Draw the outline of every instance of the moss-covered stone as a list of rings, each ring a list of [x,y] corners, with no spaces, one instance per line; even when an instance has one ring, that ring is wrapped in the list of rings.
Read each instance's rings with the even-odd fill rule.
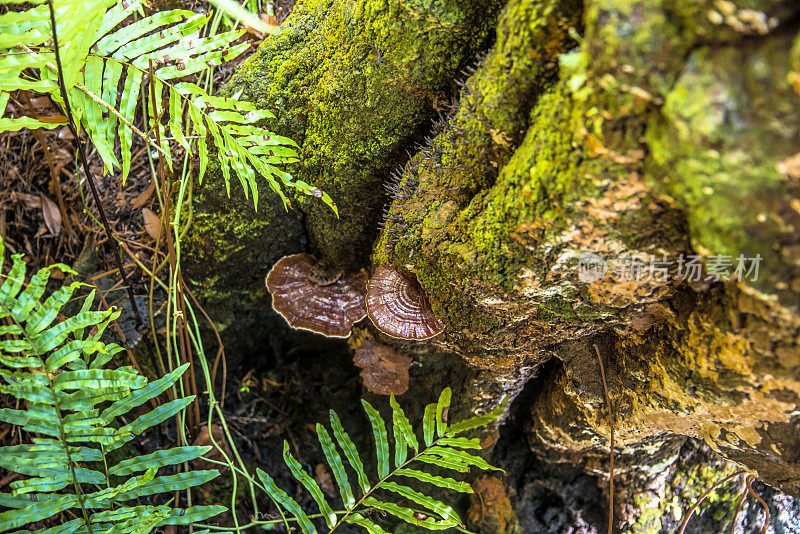
[[[329,193],[338,207],[340,218],[315,198],[299,197],[296,202],[307,215],[306,223],[314,252],[327,261],[346,267],[363,266],[375,235],[384,194],[382,183],[389,171],[405,158],[405,143],[434,116],[459,68],[476,53],[489,34],[499,2],[435,1],[390,2],[382,0],[322,0],[299,3],[286,23],[261,46],[256,54],[240,67],[227,89],[231,92],[243,90],[247,98],[279,113],[274,129],[295,139],[301,146],[301,161],[290,169],[294,177],[315,185]]]
[[[261,201],[259,211],[254,213],[252,201],[246,199],[239,188],[231,187],[231,198],[225,194],[225,186],[219,173],[212,167],[203,186],[193,192],[193,210],[191,231],[183,242],[183,256],[184,276],[192,291],[213,319],[217,328],[221,331],[231,364],[237,363],[243,353],[263,352],[271,337],[285,330],[283,320],[272,311],[264,279],[269,268],[283,255],[303,251],[306,241],[301,219],[297,211],[286,212],[277,197],[267,196]]]

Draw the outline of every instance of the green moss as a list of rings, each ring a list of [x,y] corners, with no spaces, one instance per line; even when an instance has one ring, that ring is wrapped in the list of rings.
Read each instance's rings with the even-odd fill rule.
[[[631,516],[636,518],[634,523],[622,532],[628,534],[659,534],[664,524],[678,524],[707,490],[737,470],[736,466],[730,463],[721,463],[715,460],[710,464],[698,464],[694,458],[688,462],[677,461],[674,465],[675,470],[666,482],[664,494],[656,496],[650,493],[637,494],[633,497]],[[741,484],[729,482],[712,491],[693,513],[695,517],[707,515],[721,528],[731,521],[741,490]],[[707,518],[703,524],[709,525]]]
[[[500,2],[445,1],[391,2],[380,0],[358,3],[343,0],[299,3],[285,26],[264,42],[258,52],[237,72],[228,89],[232,92],[243,89],[246,95],[268,108],[282,112],[274,127],[281,133],[294,137],[301,145],[302,161],[290,169],[293,175],[328,192],[339,207],[340,219],[314,198],[300,198],[296,201],[307,215],[307,225],[314,249],[326,260],[346,266],[362,266],[376,233],[383,192],[381,184],[390,169],[403,159],[402,144],[413,137],[417,129],[436,114],[434,107],[444,99],[446,88],[462,64],[481,47]]]
[[[269,332],[279,329],[280,321],[270,313],[269,300],[264,281],[267,271],[281,256],[303,250],[305,238],[299,214],[295,211],[286,212],[276,196],[267,196],[259,204],[259,212],[254,212],[252,202],[245,198],[238,187],[231,187],[231,198],[227,197],[221,176],[212,168],[209,172],[203,187],[195,189],[192,200],[194,207],[191,230],[182,243],[182,252],[184,276],[192,291],[221,330],[231,366],[240,355],[255,349],[262,350]]]
[[[800,221],[788,205],[793,193],[790,184],[774,169],[778,162],[800,151],[800,96],[791,89],[786,56],[792,44],[786,36],[777,36],[756,45],[717,49],[703,48],[693,53],[683,74],[666,97],[662,115],[654,119],[646,135],[655,164],[650,175],[652,183],[678,200],[688,217],[694,248],[705,255],[726,255],[735,262],[739,255],[749,258],[762,257],[757,280],[745,279],[760,290],[777,295],[787,303],[796,303],[797,295],[785,282],[800,278],[800,271],[794,261],[795,237],[794,223]]]
[[[591,202],[601,202],[615,186],[624,198],[639,156],[644,151],[642,136],[653,109],[642,95],[656,95],[669,88],[678,74],[682,56],[692,45],[661,2],[600,1],[587,3],[583,13],[579,4],[519,0],[508,3],[499,21],[497,43],[460,94],[459,109],[446,130],[406,166],[402,183],[412,198],[396,200],[373,262],[409,266],[432,297],[434,309],[456,331],[472,333],[471,338],[458,341],[462,346],[477,345],[513,324],[529,331],[510,333],[517,338],[540,338],[541,328],[555,334],[562,324],[564,333],[582,323],[598,321],[615,314],[614,306],[631,304],[626,295],[599,303],[575,277],[578,253],[599,244],[620,255],[658,244],[668,250],[684,250],[679,218],[667,209],[660,213],[632,210],[613,219],[603,219],[590,213]],[[579,27],[585,23],[585,37],[573,52],[569,29]],[[642,206],[658,202],[643,194]],[[571,241],[566,236],[584,233]],[[559,80],[558,63],[564,68]]]

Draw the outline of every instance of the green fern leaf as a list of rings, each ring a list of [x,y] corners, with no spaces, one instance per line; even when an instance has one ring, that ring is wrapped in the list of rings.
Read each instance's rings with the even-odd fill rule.
[[[423,463],[439,467],[464,473],[469,472],[469,467],[458,462],[456,462],[431,455],[418,455],[415,459]]]
[[[444,437],[436,441],[441,446],[455,447],[465,449],[477,449],[475,450],[483,449],[479,438],[468,438],[458,437],[456,438]]]
[[[288,442],[284,441],[283,452],[283,458],[285,463],[295,477],[309,492],[319,507],[320,511],[325,517],[326,522],[331,529],[336,522],[336,516],[331,508],[326,501],[321,489],[316,481],[309,476],[302,468],[299,463],[289,452],[289,446]]]
[[[397,484],[393,482],[387,482],[383,484],[382,488],[398,494],[405,498],[429,509],[443,518],[460,525],[462,521],[451,506],[445,504],[433,498],[423,494],[411,488]]]
[[[171,509],[170,514],[155,525],[157,527],[169,525],[185,525],[202,521],[218,515],[227,511],[227,507],[218,505],[204,505],[200,506],[194,506],[184,509]],[[195,534],[201,534],[197,530]]]
[[[175,447],[171,449],[159,450],[152,453],[123,460],[117,464],[109,468],[109,474],[118,476],[129,475],[136,472],[145,471],[152,468],[158,468],[170,465],[174,465],[190,461],[201,456],[213,448],[210,446],[185,446],[183,447]]]
[[[451,389],[446,386],[441,393],[436,408],[436,418],[437,436],[444,436],[447,428],[447,423],[448,415],[451,399]]]
[[[390,502],[380,501],[372,497],[368,497],[363,500],[365,505],[382,511],[392,515],[408,523],[417,525],[430,530],[444,530],[452,528],[460,524],[451,520],[437,520],[432,517],[421,519],[411,510]]]
[[[65,371],[56,376],[53,381],[53,387],[56,392],[67,390],[94,389],[99,389],[107,387],[125,386],[131,389],[137,389],[143,387],[147,382],[146,378],[134,372],[128,372],[120,370],[111,370],[89,369],[91,370],[71,371]]]
[[[43,503],[37,502],[24,508],[10,510],[0,513],[0,532],[4,532],[15,529],[30,523],[46,519],[75,506],[77,503],[77,496],[73,495],[66,495],[53,499],[49,500]]]
[[[142,81],[143,75],[141,71],[134,69],[128,69],[122,94],[120,100],[120,112],[126,117],[133,117],[135,113]],[[126,124],[121,126],[119,133],[120,134],[121,150],[123,161],[123,170],[122,181],[124,185],[129,174],[131,161],[131,152],[133,132],[130,126]]]
[[[317,434],[328,464],[331,468],[338,488],[344,504],[347,509],[351,508],[355,503],[350,484],[343,464],[340,456],[325,427],[321,424],[317,423],[316,428]]]
[[[436,414],[437,404],[430,404],[425,407],[423,418],[423,436],[425,445],[430,446],[433,442],[436,426]]]
[[[366,494],[370,489],[370,485],[364,469],[364,467],[357,450],[349,435],[345,431],[337,414],[332,409],[330,412],[330,419],[333,432],[335,438],[342,449],[349,463],[356,473],[359,484],[362,490]]]
[[[505,410],[508,404],[509,400],[506,396],[501,402],[501,403],[488,414],[482,416],[478,416],[453,424],[446,433],[446,436],[451,437],[464,432],[470,430],[484,426],[496,420]]]
[[[164,26],[170,25],[195,15],[192,11],[184,10],[172,10],[168,11],[162,11],[123,27],[115,32],[106,35],[99,40],[95,46],[95,51],[98,56],[112,56],[114,52],[122,46],[134,40],[144,36]]]
[[[389,446],[387,432],[385,424],[378,411],[367,401],[362,399],[362,404],[366,412],[372,427],[373,435],[376,442],[376,447],[378,466],[378,475],[379,479],[383,479],[387,477],[390,471],[389,460]]]
[[[134,392],[129,396],[114,403],[100,414],[102,418],[109,423],[119,416],[126,413],[135,408],[156,397],[173,385],[189,366],[187,362],[163,377],[150,383],[146,386]]]
[[[436,446],[431,446],[422,456],[426,456],[435,455],[447,460],[469,466],[475,466],[483,470],[502,470],[487,463],[484,459],[461,450],[451,448]]]
[[[173,475],[158,476],[136,488],[116,496],[116,500],[125,501],[148,495],[178,491],[201,485],[217,477],[219,473],[217,470],[199,470],[180,473]]]
[[[411,478],[437,486],[441,488],[448,489],[465,493],[474,493],[471,487],[468,483],[461,481],[457,481],[447,477],[443,477],[414,469],[402,468],[395,471],[395,474]]]
[[[52,129],[60,127],[68,123],[66,120],[60,121],[45,121],[34,119],[30,117],[10,118],[4,117],[0,119],[0,131],[18,131],[24,129],[37,129],[41,128],[48,129]]]
[[[296,501],[288,496],[285,491],[278,488],[273,479],[266,473],[260,469],[257,469],[257,476],[261,481],[270,497],[274,499],[279,504],[295,517],[301,529],[304,534],[316,534],[317,530],[311,522],[308,517]]]
[[[350,515],[345,518],[345,522],[363,527],[369,534],[390,534],[373,522],[359,514],[355,513]]]
[[[149,428],[158,424],[174,416],[188,406],[194,400],[195,396],[183,397],[164,404],[153,410],[145,414],[140,416],[131,423],[120,428],[116,435],[117,439],[113,443],[109,443],[108,451],[115,450],[122,446],[133,437],[142,433]]]

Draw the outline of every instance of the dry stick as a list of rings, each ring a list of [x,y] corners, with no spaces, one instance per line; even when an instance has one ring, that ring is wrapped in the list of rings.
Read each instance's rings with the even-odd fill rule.
[[[607,386],[602,359],[599,352],[597,345],[594,345],[595,352],[599,363],[606,404],[609,414],[610,436],[610,451],[609,456],[610,460],[609,483],[609,511],[608,534],[613,534],[613,517],[614,495],[614,421],[613,410]]]
[[[72,113],[64,81],[63,70],[60,55],[56,26],[55,15],[51,0],[50,5],[50,15],[55,53],[56,64],[58,72],[58,80],[65,113],[68,119],[68,125],[74,138],[77,152],[93,197],[97,205],[101,223],[109,242],[113,241],[110,227],[102,203],[91,175],[85,153],[85,147],[80,139]],[[115,247],[114,252],[115,261],[123,282],[127,290],[127,294],[131,304],[136,324],[140,328],[144,325],[136,305],[132,286],[129,282],[122,263],[119,247]]]
[[[735,530],[737,525],[736,521],[739,514],[742,506],[748,494],[747,476],[744,481],[743,488],[740,496],[738,500],[736,508],[732,519],[731,524],[730,534],[735,534]]]
[[[169,191],[166,187],[164,157],[159,157],[158,172],[163,200],[163,215],[169,259],[173,273],[175,273],[178,284],[176,291],[176,301],[175,305],[181,314],[179,322],[180,326],[179,343],[180,357],[184,363],[189,362],[189,377],[184,374],[184,386],[194,397],[192,402],[193,410],[189,411],[190,419],[190,426],[196,430],[199,430],[201,418],[199,409],[198,394],[191,346],[187,329],[185,303],[181,295],[184,284],[182,274],[178,266],[172,231],[170,227],[171,215]],[[161,147],[161,136],[159,124],[160,119],[155,92],[155,80],[153,62],[149,59],[150,95],[152,104],[155,135],[157,145]]]
[[[705,492],[701,496],[690,509],[680,526],[680,527],[676,532],[676,534],[684,534],[684,533],[689,521],[702,502],[715,490],[728,481],[734,478],[747,473],[747,470],[740,470],[726,477],[720,481],[714,484]]]
[[[101,222],[108,241],[113,246],[113,238],[109,224],[86,159],[85,146],[80,139],[69,102],[68,95],[63,79],[63,70],[60,55],[53,2],[49,0],[49,8],[59,87],[63,102],[63,107],[68,120],[68,125],[73,136],[77,152],[93,197],[97,206]],[[142,332],[144,343],[147,349],[150,361],[154,361],[154,356],[150,345],[147,340],[147,331],[136,304],[132,285],[129,281],[123,266],[119,246],[113,248],[114,256],[123,284],[127,291],[127,296],[131,306],[137,329]]]
[[[755,476],[751,474],[746,480],[747,492],[751,494],[759,501],[763,508],[766,514],[765,521],[763,525],[761,530],[762,534],[766,534],[768,525],[770,520],[770,515],[769,508],[766,502],[757,494],[753,490],[751,486],[752,481],[755,480]]]

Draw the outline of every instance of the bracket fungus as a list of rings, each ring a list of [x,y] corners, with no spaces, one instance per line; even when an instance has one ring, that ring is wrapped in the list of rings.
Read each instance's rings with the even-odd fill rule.
[[[369,317],[379,330],[392,337],[410,340],[424,340],[440,334],[444,329],[444,322],[434,314],[424,291],[417,281],[392,266],[379,266],[367,286],[366,306]]]
[[[275,264],[266,277],[266,285],[272,297],[272,306],[287,322],[294,329],[310,331],[327,337],[340,338],[347,338],[350,334],[353,324],[366,317],[365,297],[367,274],[363,271],[343,276],[339,273],[331,273],[325,270],[312,255],[305,253],[284,256]]]
[[[353,361],[356,366],[362,368],[360,375],[367,390],[374,394],[383,395],[400,395],[406,392],[409,386],[409,374],[408,369],[413,361],[411,357],[399,353],[390,347],[371,341],[366,341],[360,345],[356,351]]]

